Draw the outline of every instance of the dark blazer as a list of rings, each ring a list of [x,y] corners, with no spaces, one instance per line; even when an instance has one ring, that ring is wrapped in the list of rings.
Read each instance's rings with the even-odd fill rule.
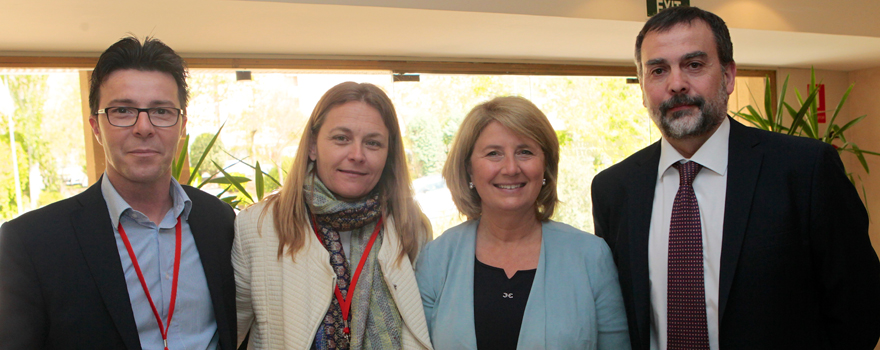
[[[25,214],[0,226],[0,346],[4,349],[141,349],[140,343],[108,210],[98,182],[79,195]],[[235,287],[230,257],[234,231],[233,227],[234,213],[231,207],[206,193],[188,186],[182,186],[193,203],[188,221],[202,262],[217,322],[220,348],[234,349],[236,334]]]
[[[880,336],[880,263],[869,239],[867,213],[857,193],[845,174],[842,163],[834,147],[809,139],[782,135],[746,127],[730,118],[729,156],[719,286],[719,339],[721,349],[873,349]],[[596,234],[606,239],[614,254],[626,308],[633,349],[649,349],[651,313],[648,266],[648,237],[661,147],[658,141],[597,175],[592,185],[593,211]]]

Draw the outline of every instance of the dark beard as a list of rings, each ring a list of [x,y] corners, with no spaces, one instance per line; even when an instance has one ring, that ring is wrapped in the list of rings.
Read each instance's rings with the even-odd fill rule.
[[[726,115],[725,99],[727,98],[723,83],[718,93],[718,100],[708,102],[701,96],[690,96],[683,94],[676,95],[660,104],[655,112],[659,114],[660,126],[665,136],[674,139],[682,139],[707,134],[723,121],[723,119]],[[668,114],[669,110],[679,105],[691,105],[697,107],[699,115],[695,125],[688,128],[676,127],[673,122],[695,112],[687,110],[678,111]]]

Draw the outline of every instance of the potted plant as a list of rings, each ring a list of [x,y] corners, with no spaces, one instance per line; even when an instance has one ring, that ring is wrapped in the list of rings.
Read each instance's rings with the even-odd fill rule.
[[[201,166],[208,156],[225,124],[225,122],[214,135],[203,151],[200,158],[191,169],[191,173],[186,184],[191,185],[196,182],[195,188],[200,188],[209,183],[216,183],[226,188],[216,196],[238,210],[263,199],[269,181],[280,187],[280,182],[262,170],[259,161],[252,165],[240,159],[235,160],[255,170],[254,182],[256,191],[256,200],[245,188],[246,183],[253,180],[247,177],[229,174],[224,167],[212,161],[217,170],[206,179],[202,179],[199,172]],[[172,174],[175,179],[180,179],[188,150],[189,136],[188,134],[178,156],[172,164]],[[231,191],[237,191],[239,194],[226,195]]]
[[[820,132],[818,118],[818,103],[816,97],[819,90],[816,84],[815,69],[811,68],[810,84],[805,99],[795,88],[795,93],[800,107],[796,109],[785,101],[785,97],[789,77],[787,76],[782,86],[778,104],[774,111],[771,98],[771,89],[769,77],[765,77],[764,113],[749,104],[733,114],[749,122],[756,127],[773,132],[785,133],[791,135],[813,138],[832,145],[840,153],[851,153],[856,156],[866,173],[869,173],[869,168],[864,155],[880,156],[880,153],[862,149],[855,143],[848,140],[844,132],[863,120],[867,115],[860,116],[841,126],[835,122],[854,85],[850,85],[834,110],[824,132]],[[791,118],[791,124],[787,127],[783,122],[783,111],[786,111]],[[855,186],[856,182],[851,171],[846,174]],[[863,197],[867,195],[862,184],[861,185]]]

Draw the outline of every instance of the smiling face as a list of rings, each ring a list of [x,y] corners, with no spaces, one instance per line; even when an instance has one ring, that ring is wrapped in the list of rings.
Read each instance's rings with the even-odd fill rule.
[[[641,52],[642,76],[640,82],[643,92],[643,103],[648,110],[652,119],[667,139],[678,139],[711,135],[727,114],[727,106],[728,96],[733,92],[736,67],[734,61],[722,68],[718,55],[714,36],[708,25],[699,19],[689,23],[678,24],[663,32],[652,31],[645,35]]]
[[[494,211],[510,211],[519,212],[523,215],[534,215],[537,197],[541,189],[544,171],[544,155],[538,143],[515,133],[496,121],[491,121],[481,132],[475,143],[470,159],[470,177],[481,200],[481,208],[483,213]]]
[[[353,201],[366,195],[375,188],[382,175],[388,154],[389,132],[377,110],[368,104],[360,101],[353,101],[331,108],[325,117],[323,123],[310,148],[309,158],[316,163],[315,167],[319,178],[329,190],[342,200]]]
[[[148,185],[170,181],[172,160],[176,154],[177,145],[185,129],[186,117],[182,115],[175,126],[159,128],[152,125],[146,113],[140,113],[135,125],[128,127],[119,127],[109,124],[106,114],[92,115],[89,120],[92,130],[105,152],[107,177],[115,186]],[[126,69],[113,72],[106,79],[100,87],[100,95],[99,108],[116,107],[133,107],[138,108],[161,107],[180,107],[176,82],[170,74],[162,72]]]

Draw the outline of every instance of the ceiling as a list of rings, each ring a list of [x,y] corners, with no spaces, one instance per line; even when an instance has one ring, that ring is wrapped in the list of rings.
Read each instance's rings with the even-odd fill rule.
[[[646,19],[646,0],[454,0],[432,1],[398,0],[277,0],[271,1],[231,0],[0,0],[0,56],[97,56],[112,43],[129,33],[142,37],[149,35],[160,38],[185,57],[289,58],[380,59],[561,63],[612,65],[632,65],[634,39]],[[880,23],[873,18],[880,13],[880,0],[691,0],[691,4],[715,12],[729,23],[734,44],[734,57],[740,68],[809,68],[849,71],[880,66]]]

